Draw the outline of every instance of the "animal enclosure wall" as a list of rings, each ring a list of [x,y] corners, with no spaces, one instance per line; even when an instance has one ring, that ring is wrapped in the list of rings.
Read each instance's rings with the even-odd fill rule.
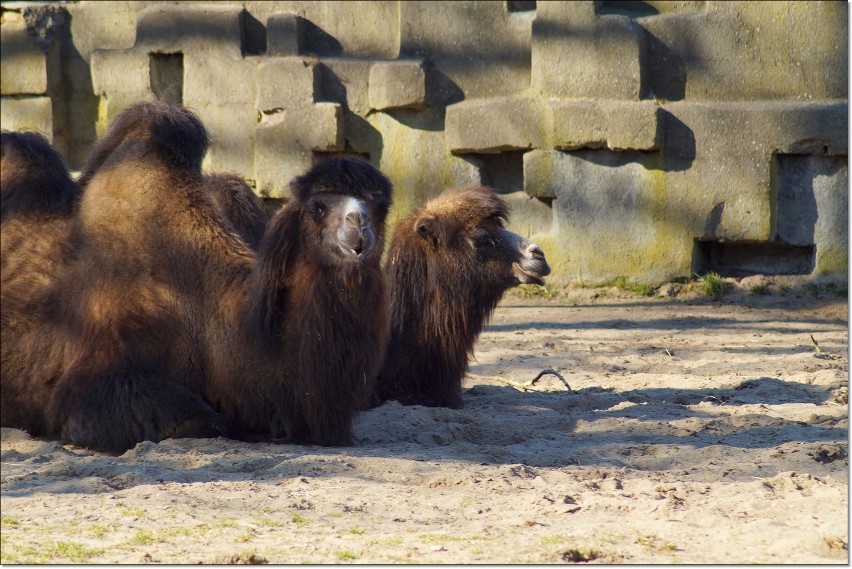
[[[322,158],[341,153],[363,156],[386,173],[397,187],[391,223],[446,187],[482,183],[494,186],[512,206],[511,228],[541,244],[554,268],[553,281],[596,283],[623,276],[654,284],[711,269],[732,277],[753,274],[847,275],[848,259],[848,5],[844,2],[592,2],[248,2],[84,2],[61,4],[2,3],[2,126],[6,129],[36,129],[49,136],[71,168],[79,168],[92,144],[115,115],[134,101],[158,99],[184,103],[201,117],[213,137],[205,168],[239,173],[264,199],[286,198],[288,181]]]

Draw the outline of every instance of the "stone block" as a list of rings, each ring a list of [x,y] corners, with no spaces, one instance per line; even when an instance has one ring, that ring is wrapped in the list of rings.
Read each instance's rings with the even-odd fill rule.
[[[568,22],[587,23],[595,21],[597,17],[596,2],[586,1],[579,1],[575,2],[542,2],[541,5],[536,4],[536,22]]]
[[[421,109],[425,107],[426,101],[426,85],[425,72],[421,61],[390,61],[388,62],[376,62],[371,66],[369,80],[369,92],[370,108],[378,110],[401,108]]]
[[[184,77],[183,98],[186,105],[209,101],[224,104],[244,104],[254,108],[257,102],[256,83],[256,68],[259,58],[236,58],[230,53],[194,51],[184,53]]]
[[[748,2],[708,2],[705,10],[689,14],[655,16],[641,19],[652,45],[649,62],[650,86],[655,94],[670,99],[697,101],[786,100],[803,102],[824,99],[844,99],[848,97],[848,2],[803,3],[799,2],[752,3]],[[673,74],[679,78],[675,85],[669,81]]]
[[[107,10],[104,6],[89,2],[66,3],[65,7],[70,15],[70,30],[75,49],[83,60],[88,62],[94,50],[127,49],[132,48],[136,40],[137,17],[140,10],[144,8],[146,4],[130,1],[112,1]]]
[[[98,138],[103,135],[107,127],[122,110],[137,102],[157,100],[151,88],[149,59],[147,55],[141,55],[132,49],[127,50],[94,50],[91,59],[91,71],[94,94],[99,97],[97,122],[95,128]]]
[[[3,129],[15,131],[38,131],[50,141],[53,141],[52,103],[50,97],[22,97],[18,98],[2,97],[0,101],[0,119]]]
[[[570,150],[584,147],[591,148],[607,148],[611,150],[641,150],[648,151],[660,149],[662,131],[659,118],[659,106],[653,102],[633,102],[586,100],[550,100],[549,105],[552,143],[555,148],[562,150]]]
[[[311,106],[286,110],[266,116],[264,121],[256,128],[255,165],[258,195],[275,198],[288,197],[287,185],[291,178],[302,173],[313,164],[313,151],[329,152],[344,149],[344,117],[342,107],[336,103],[317,103]]]
[[[508,150],[521,150],[540,146],[543,140],[540,108],[536,102],[528,98],[505,97],[465,101],[446,108],[446,129],[447,143],[451,152],[458,154],[467,153],[496,153]]]
[[[119,92],[145,100],[152,96],[150,74],[150,67],[147,55],[142,55],[132,49],[127,50],[96,50],[92,53],[91,62],[92,85],[95,95],[109,95]]]
[[[745,254],[751,264],[760,256],[760,270],[784,272],[800,264],[803,249],[815,245],[815,274],[843,272],[848,265],[848,183],[846,147],[847,116],[843,103],[806,104],[765,102],[735,104],[669,103],[657,115],[664,142],[657,153],[582,149],[569,152],[534,150],[524,155],[524,190],[530,195],[552,201],[555,219],[550,246],[555,263],[571,279],[601,282],[622,275],[648,280],[691,276],[694,241],[727,245],[726,251]],[[793,153],[781,156],[781,148]]]
[[[164,53],[185,52],[191,50],[225,51],[237,56],[242,56],[242,7],[205,4],[195,5],[150,5],[138,13],[135,48],[148,52],[153,50]]]
[[[306,118],[307,124],[298,125],[305,134],[304,143],[313,150],[322,151],[344,150],[344,116],[343,109],[340,104],[329,102],[320,102],[313,106],[312,113]]]
[[[667,185],[681,187],[680,193],[690,196],[688,204],[703,221],[696,224],[696,237],[701,239],[735,241],[770,241],[774,239],[775,216],[773,203],[772,170],[772,157],[780,152],[828,154],[845,152],[848,120],[845,105],[771,102],[707,105],[709,104],[672,103],[665,106],[665,141],[659,166],[665,173]]]
[[[271,56],[294,56],[302,53],[303,41],[301,36],[302,32],[302,18],[293,14],[272,14],[267,20],[266,28],[267,38],[267,54]]]
[[[259,22],[267,22],[268,48],[278,41],[274,37],[277,33],[274,26],[270,29],[269,19],[285,12],[295,15],[302,19],[300,32],[301,44],[299,53],[312,53],[319,56],[375,58],[387,59],[397,57],[399,48],[399,15],[397,2],[320,2],[308,0],[298,0],[283,2],[249,0],[241,3]],[[296,55],[292,53],[276,52],[276,55]]]
[[[277,57],[261,62],[257,69],[257,109],[261,111],[270,111],[274,109],[289,109],[309,106],[313,104],[320,89],[321,71],[318,66],[299,57]]]
[[[370,109],[370,77],[373,61],[361,59],[345,58],[323,58],[321,65],[321,99],[325,101],[336,102],[342,105],[347,109],[362,116],[366,115]]]
[[[775,188],[776,204],[776,239],[788,244],[797,245],[812,245],[816,242],[814,234],[818,215],[814,183],[817,173],[812,162],[815,157],[795,154],[784,154],[775,156],[776,164]]]
[[[313,162],[313,154],[309,148],[300,144],[290,136],[284,122],[268,124],[260,124],[256,130],[256,151],[254,157],[255,165],[256,191],[260,197],[277,198],[291,198],[288,184],[291,179],[303,173],[310,168]]]
[[[844,102],[818,102],[814,103],[770,103],[752,104],[753,107],[765,113],[771,127],[767,141],[772,152],[790,154],[847,155],[849,127],[848,120],[848,104]]]
[[[837,274],[844,278],[848,278],[849,264],[849,191],[848,158],[844,156],[832,158],[812,157],[812,170],[815,174],[813,185],[818,214],[814,233],[816,246],[814,274],[818,275]]]
[[[646,91],[647,47],[645,34],[641,26],[626,16],[612,15],[596,17],[588,13],[589,7],[553,6],[549,4],[576,4],[572,3],[541,3],[548,6],[538,12],[532,28],[531,85],[534,92],[544,97],[640,100]]]
[[[47,65],[46,52],[28,36],[23,17],[13,12],[4,12],[4,21],[0,31],[0,44],[2,51],[3,70],[0,74],[0,94],[5,95],[34,95],[45,94],[48,88]]]
[[[532,22],[535,12],[509,12],[506,2],[455,1],[451,2],[405,1],[397,3],[399,14],[399,58],[426,58],[439,74],[437,79],[446,84],[440,95],[442,100],[430,104],[450,104],[465,99],[524,93],[530,86],[530,42]]]

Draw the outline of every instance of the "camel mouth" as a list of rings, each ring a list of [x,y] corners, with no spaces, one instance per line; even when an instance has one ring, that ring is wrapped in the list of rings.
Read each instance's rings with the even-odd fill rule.
[[[550,274],[550,267],[546,262],[525,263],[513,263],[514,275],[519,284],[533,284],[543,286],[545,283],[544,277]]]
[[[376,243],[375,233],[371,227],[367,226],[358,228],[347,227],[338,232],[338,247],[344,258],[356,262],[361,261],[368,256]]]
[[[355,263],[360,262],[367,256],[370,250],[370,247],[363,247],[362,245],[358,245],[351,247],[344,244],[339,244],[339,249],[344,259]]]

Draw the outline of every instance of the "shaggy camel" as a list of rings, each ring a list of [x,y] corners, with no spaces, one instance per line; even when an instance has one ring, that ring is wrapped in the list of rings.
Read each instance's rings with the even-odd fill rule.
[[[505,291],[519,284],[542,284],[550,269],[540,247],[501,227],[508,213],[505,203],[490,189],[483,186],[448,190],[399,225],[394,231],[384,269],[389,290],[391,333],[387,355],[379,375],[371,404],[375,406],[388,399],[396,399],[403,403],[457,408],[461,406],[461,385],[476,339]],[[223,206],[225,217],[240,218],[240,208]],[[263,222],[258,220],[255,231],[262,230]],[[257,200],[253,195],[240,198]]]
[[[270,222],[255,253],[231,229],[207,195],[200,167],[208,139],[202,123],[189,111],[163,103],[141,103],[118,116],[92,154],[78,184],[83,188],[77,214],[58,230],[32,232],[26,246],[7,251],[6,240],[27,231],[26,223],[3,224],[2,297],[2,424],[98,450],[121,452],[144,440],[157,441],[170,436],[206,436],[222,433],[245,440],[268,439],[329,445],[351,444],[351,420],[367,399],[387,341],[388,325],[384,284],[379,264],[384,242],[384,224],[393,189],[389,181],[369,164],[355,159],[331,159],[291,182],[293,198]]]
[[[505,291],[521,283],[541,284],[551,271],[539,246],[502,227],[508,212],[506,204],[490,189],[482,186],[447,190],[401,222],[393,233],[384,270],[388,285],[391,334],[385,360],[376,382],[373,406],[391,398],[407,405],[445,406],[459,409],[462,405],[461,386],[476,339]]]

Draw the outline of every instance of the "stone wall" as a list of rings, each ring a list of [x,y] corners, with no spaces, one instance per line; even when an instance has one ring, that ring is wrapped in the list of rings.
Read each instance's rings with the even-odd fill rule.
[[[591,1],[587,2],[249,2],[156,2],[2,3],[2,126],[8,129],[38,129],[49,136],[72,168],[79,168],[92,144],[115,115],[134,101],[160,99],[180,102],[197,112],[212,134],[206,169],[241,173],[265,199],[287,197],[287,181],[321,158],[342,153],[363,156],[385,172],[397,186],[392,222],[447,186],[484,183],[494,186],[512,206],[512,228],[538,241],[554,265],[554,281],[596,283],[623,276],[654,284],[712,270],[731,276],[754,274],[846,275],[848,268],[848,5],[844,2]]]

